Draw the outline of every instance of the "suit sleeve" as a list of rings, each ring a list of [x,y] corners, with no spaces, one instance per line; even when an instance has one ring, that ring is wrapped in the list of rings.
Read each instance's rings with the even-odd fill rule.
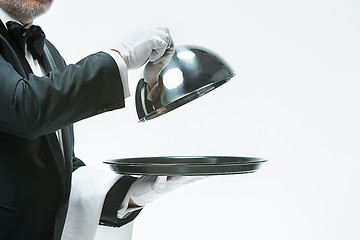
[[[85,166],[84,162],[80,159],[74,156],[73,155],[72,169],[73,173],[75,171],[80,167]]]
[[[99,224],[102,225],[116,227],[120,227],[134,220],[139,213],[142,209],[137,210],[132,212],[124,218],[120,219],[117,217],[117,213],[120,208],[121,202],[123,202],[118,199],[124,199],[131,185],[137,178],[129,176],[123,176],[111,187],[106,196],[104,202],[100,218]]]
[[[8,62],[0,55],[0,80],[1,84],[0,93],[0,130],[11,134],[30,139],[53,132],[61,128],[83,119],[108,111],[124,107],[124,95],[119,70],[114,60],[109,54],[103,52],[99,52],[83,59],[77,63],[69,65],[61,69],[50,72],[47,76],[39,77],[32,74],[26,79],[20,76]]]

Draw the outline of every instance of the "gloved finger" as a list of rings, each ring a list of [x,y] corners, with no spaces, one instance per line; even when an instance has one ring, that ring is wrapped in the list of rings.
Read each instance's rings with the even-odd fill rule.
[[[161,184],[163,184],[167,182],[167,176],[158,176],[156,180],[156,183]]]
[[[154,101],[156,97],[158,94],[158,83],[156,82],[155,86],[152,87],[151,90],[146,90],[148,91],[147,95],[147,99],[150,101]]]
[[[146,83],[154,83],[158,81],[159,75],[162,71],[169,63],[171,61],[172,57],[175,52],[174,48],[169,48],[171,49],[167,49],[163,56],[161,57],[157,60],[153,62],[148,62],[144,70],[144,79]]]
[[[162,26],[158,26],[154,28],[160,32],[157,32],[158,35],[167,43],[167,47],[165,48],[171,48],[169,47],[174,46],[174,43],[172,38],[168,27]]]
[[[180,185],[183,184],[193,183],[201,180],[207,178],[207,176],[171,176],[167,178],[168,182],[173,182]]]
[[[132,188],[136,188],[140,186],[149,185],[156,181],[156,176],[155,176],[146,175],[142,176],[135,181],[131,186]]]
[[[158,176],[147,175],[143,175],[145,176],[141,176],[137,181],[144,182],[149,182],[151,183],[156,181],[157,177]]]
[[[149,62],[153,62],[159,59],[164,53],[166,49],[162,48],[157,48],[159,49],[153,49],[152,53],[151,53],[149,58]]]
[[[160,39],[156,39],[151,42],[152,51],[150,55],[149,60],[151,62],[153,62],[159,59],[165,53],[167,44],[164,40]]]
[[[156,65],[161,64],[165,65],[162,67],[165,67],[171,60],[171,59],[175,52],[175,48],[173,46],[169,48],[168,48],[160,58],[155,61],[151,62],[151,64]]]
[[[137,46],[132,50],[130,51],[128,55],[126,55],[126,56],[128,60],[126,61],[132,63],[133,66],[128,66],[129,69],[132,69],[137,68],[145,64],[148,60],[148,59],[143,57],[143,55],[146,56],[150,56],[152,49],[148,48],[141,48],[141,45],[138,46]],[[138,50],[139,49],[141,50]]]
[[[157,28],[154,32],[157,36],[158,37],[157,40],[159,42],[165,43],[165,46],[159,46],[161,47],[155,46],[153,46],[154,51],[153,52],[149,59],[149,61],[153,62],[160,58],[165,53],[166,49],[168,49],[174,46],[174,43],[171,36],[169,32],[169,29],[164,27],[160,27],[162,28]]]

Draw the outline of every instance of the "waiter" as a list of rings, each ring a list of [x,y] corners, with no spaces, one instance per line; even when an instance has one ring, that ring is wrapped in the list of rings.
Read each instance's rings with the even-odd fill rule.
[[[86,167],[81,160],[75,157],[73,150],[74,146],[73,123],[98,114],[124,107],[124,99],[129,96],[127,70],[136,69],[147,63],[147,67],[153,70],[148,79],[150,87],[155,83],[157,74],[169,60],[174,51],[170,34],[166,28],[156,28],[144,31],[130,41],[116,46],[112,49],[98,52],[84,58],[74,65],[67,65],[55,47],[45,38],[45,34],[40,27],[33,25],[33,19],[50,9],[53,0],[0,0],[0,181],[0,239],[33,240],[58,240],[62,237],[70,239],[75,235],[79,239],[92,239],[96,231],[93,226],[99,222],[105,225],[121,226],[132,221],[144,206],[166,192],[175,188],[189,179],[183,177],[177,179],[150,177],[133,178],[110,174]],[[66,227],[64,232],[65,219],[68,214]],[[71,191],[70,208],[69,199]]]

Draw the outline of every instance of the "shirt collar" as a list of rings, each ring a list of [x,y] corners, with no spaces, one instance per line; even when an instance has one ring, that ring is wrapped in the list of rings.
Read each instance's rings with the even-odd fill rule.
[[[4,24],[7,29],[6,23],[9,21],[13,21],[18,23],[22,25],[22,24],[19,20],[15,19],[9,15],[6,11],[1,8],[0,9],[0,18]]]
[[[0,9],[0,18],[4,24],[7,29],[6,23],[9,21],[13,21],[18,23],[22,25],[23,25],[20,21],[10,16],[6,11],[1,8]],[[31,25],[30,23],[29,27]]]

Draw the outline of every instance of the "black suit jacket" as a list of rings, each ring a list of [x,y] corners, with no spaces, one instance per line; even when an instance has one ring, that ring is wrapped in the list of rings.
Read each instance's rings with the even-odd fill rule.
[[[42,78],[33,75],[27,61],[15,44],[2,23],[0,23],[0,171],[0,239],[33,240],[60,240],[67,209],[71,183],[71,175],[74,165],[82,165],[73,153],[74,143],[72,123],[100,113],[124,107],[123,89],[118,68],[113,58],[104,52],[100,52],[89,56],[74,65],[67,65],[57,50],[49,41],[45,40],[44,55],[40,61],[48,74]],[[61,128],[64,146],[64,157],[61,151],[55,132]]]

